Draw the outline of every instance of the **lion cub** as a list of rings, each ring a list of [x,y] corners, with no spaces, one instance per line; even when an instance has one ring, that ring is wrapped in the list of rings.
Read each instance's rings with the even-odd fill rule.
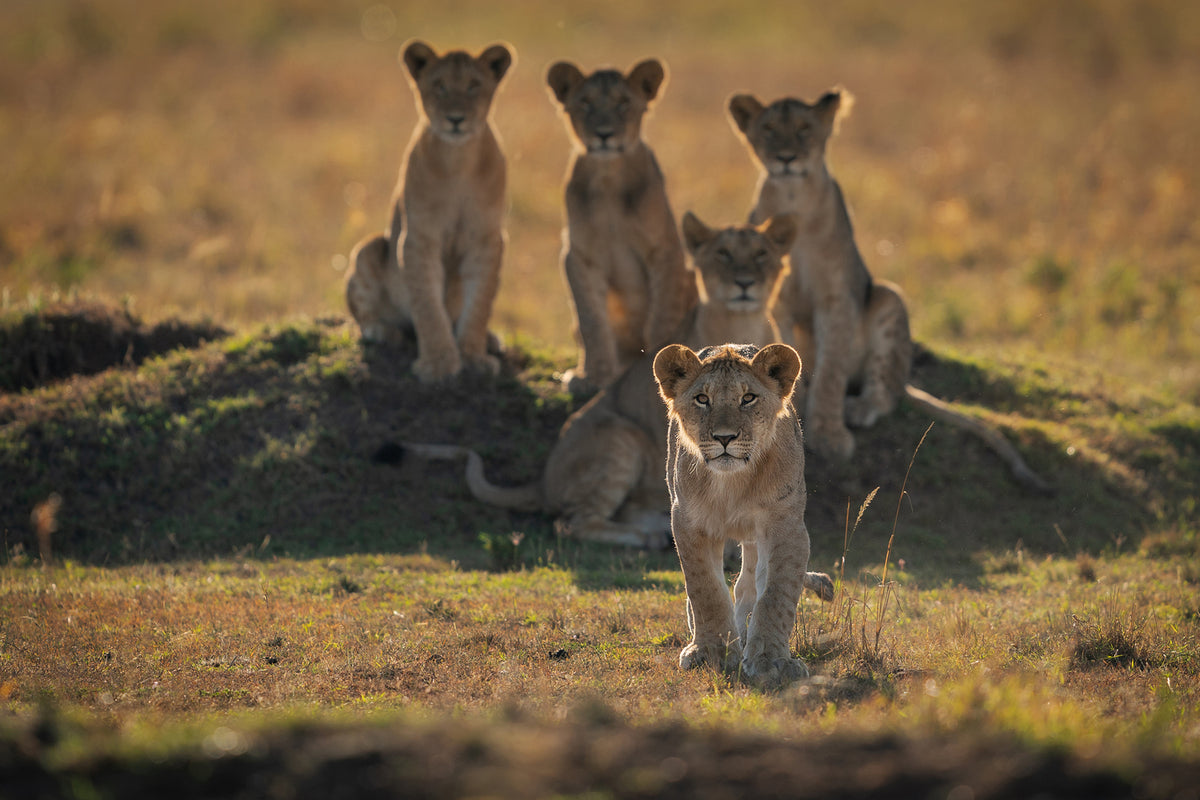
[[[697,353],[683,345],[671,345],[658,352],[652,367],[668,411],[667,482],[671,500],[671,528],[685,579],[688,625],[693,638],[680,652],[680,666],[687,669],[704,663],[730,670],[738,669],[754,683],[777,685],[809,674],[804,663],[790,654],[789,641],[800,596],[807,583],[829,600],[834,592],[828,575],[807,572],[811,544],[804,521],[806,501],[803,436],[790,398],[802,364],[795,350],[781,343],[759,348],[752,345],[724,345],[705,348]],[[732,603],[723,572],[723,551],[728,538],[742,543],[742,568],[734,586]]]
[[[765,106],[751,95],[736,95],[729,100],[729,114],[762,169],[752,222],[785,213],[797,214],[799,233],[790,252],[791,270],[772,309],[783,341],[798,349],[806,371],[797,390],[796,406],[802,409],[810,447],[819,455],[847,460],[854,451],[854,438],[847,426],[868,427],[893,410],[902,396],[936,418],[974,433],[1007,462],[1016,480],[1035,491],[1048,492],[1051,488],[1032,470],[1004,437],[984,424],[957,411],[944,402],[908,384],[913,352],[906,302],[898,285],[872,279],[855,243],[852,225],[841,189],[826,165],[826,145],[850,96],[841,90],[832,90],[811,105],[788,97]]]
[[[422,114],[409,144],[393,198],[391,224],[386,233],[366,238],[353,249],[345,288],[348,306],[366,340],[382,340],[401,328],[415,330],[419,355],[412,368],[421,382],[432,382],[455,376],[464,367],[497,373],[500,362],[487,352],[489,337],[487,326],[497,292],[505,238],[506,162],[488,118],[492,100],[499,84],[514,60],[511,50],[503,44],[492,45],[476,58],[457,50],[440,57],[425,43],[413,40],[402,53]]]
[[[659,61],[652,59],[637,64],[626,76],[613,69],[601,69],[586,77],[573,63],[559,62],[549,68],[546,82],[564,112],[576,151],[568,170],[563,267],[573,303],[581,352],[577,367],[564,375],[564,386],[573,393],[585,393],[606,386],[642,353],[653,352],[667,341],[696,300],[695,286],[688,270],[662,174],[654,154],[641,138],[641,121],[665,80],[665,70]]]

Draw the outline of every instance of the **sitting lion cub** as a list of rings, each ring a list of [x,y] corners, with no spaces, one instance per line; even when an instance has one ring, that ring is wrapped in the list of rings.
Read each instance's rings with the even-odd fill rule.
[[[662,86],[666,74],[659,61],[651,59],[637,64],[627,76],[610,69],[599,70],[586,77],[574,64],[559,61],[548,70],[546,81],[565,114],[577,150],[568,171],[565,195],[567,224],[564,244],[563,267],[573,304],[581,353],[577,367],[564,375],[564,388],[573,393],[585,393],[606,386],[642,353],[654,351],[666,343],[696,299],[694,283],[688,271],[662,173],[653,153],[641,138],[641,120]]]
[[[798,215],[799,232],[790,253],[791,271],[772,310],[784,341],[798,349],[806,371],[797,390],[796,406],[802,410],[810,448],[824,456],[847,460],[854,451],[854,438],[847,426],[868,427],[893,410],[902,396],[938,419],[973,432],[1008,463],[1017,481],[1039,492],[1049,491],[1049,487],[1025,462],[1009,442],[981,422],[960,413],[941,400],[908,384],[913,350],[906,304],[898,285],[873,279],[858,250],[844,197],[825,160],[826,145],[848,96],[840,90],[828,91],[813,105],[787,97],[765,106],[751,95],[736,95],[729,100],[730,115],[762,169],[756,202],[750,216],[752,222],[787,213]]]
[[[804,663],[790,654],[789,641],[800,596],[806,584],[820,583],[831,598],[834,590],[828,575],[807,573],[811,545],[804,521],[806,498],[803,437],[790,399],[802,364],[795,350],[781,343],[760,348],[750,345],[724,345],[705,348],[697,354],[684,345],[671,345],[658,352],[652,368],[669,415],[667,482],[671,499],[671,528],[685,578],[688,625],[693,638],[680,652],[680,666],[687,669],[704,663],[729,670],[737,669],[752,682],[774,686],[809,674]],[[723,575],[723,552],[727,538],[742,542],[742,567],[731,598]]]
[[[412,370],[423,383],[455,376],[464,366],[496,373],[500,362],[487,352],[489,337],[487,327],[498,286],[505,236],[503,225],[506,184],[506,162],[488,118],[496,88],[514,60],[509,48],[497,43],[476,57],[457,50],[440,57],[427,45],[415,40],[403,50],[403,57],[423,115],[414,131],[393,197],[390,230],[362,240],[350,255],[351,268],[346,279],[347,304],[365,340],[382,340],[403,329],[415,329],[419,353]]]

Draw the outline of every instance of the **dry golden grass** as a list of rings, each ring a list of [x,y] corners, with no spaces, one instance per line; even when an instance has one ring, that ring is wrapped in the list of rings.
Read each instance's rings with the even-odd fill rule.
[[[680,672],[675,661],[686,636],[681,579],[677,571],[646,572],[640,587],[588,588],[560,566],[507,573],[466,572],[429,556],[361,556],[320,561],[232,562],[102,570],[69,566],[40,572],[9,566],[0,571],[0,607],[6,619],[3,697],[24,707],[41,697],[115,721],[174,720],[236,709],[487,714],[499,709],[556,721],[595,701],[636,725],[671,719],[777,733],[953,730],[965,725],[1088,753],[1106,745],[1125,753],[1139,743],[1157,752],[1197,756],[1196,716],[1200,701],[1200,640],[1195,618],[1194,587],[1167,565],[1152,571],[1134,557],[1107,561],[1099,583],[1074,579],[1067,561],[1046,561],[989,576],[985,593],[961,587],[922,590],[902,582],[883,591],[867,573],[846,581],[834,605],[804,600],[793,645],[822,677],[770,695],[706,670]]]
[[[624,67],[649,54],[666,59],[672,77],[646,131],[665,169],[677,214],[689,208],[714,221],[742,219],[750,208],[755,171],[724,117],[724,100],[735,91],[810,97],[839,82],[859,98],[830,155],[856,214],[858,240],[876,274],[901,282],[910,296],[918,339],[979,351],[1046,352],[1096,360],[1125,377],[1163,381],[1193,397],[1198,384],[1200,288],[1197,197],[1190,187],[1200,169],[1194,137],[1200,111],[1190,99],[1200,50],[1200,11],[1188,3],[1148,2],[957,4],[934,0],[886,8],[864,3],[740,6],[714,0],[649,6],[632,2],[524,3],[519,10],[473,2],[412,3],[398,8],[355,4],[217,2],[198,8],[118,1],[99,7],[69,3],[12,4],[0,11],[0,145],[8,155],[0,184],[0,284],[9,303],[68,288],[132,301],[151,320],[176,310],[238,324],[286,315],[343,313],[340,284],[345,255],[357,239],[385,224],[385,207],[416,112],[396,54],[405,37],[420,36],[443,48],[509,40],[520,54],[494,114],[511,164],[510,245],[495,322],[501,330],[571,350],[569,309],[558,266],[561,182],[569,145],[542,83],[546,65],[557,58]]]

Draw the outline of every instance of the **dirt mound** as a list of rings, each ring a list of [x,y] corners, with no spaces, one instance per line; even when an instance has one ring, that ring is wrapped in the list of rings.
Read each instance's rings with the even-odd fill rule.
[[[204,341],[225,337],[229,332],[208,322],[193,323],[170,319],[150,327],[126,310],[95,302],[76,301],[56,304],[38,310],[12,316],[0,322],[0,351],[6,355],[0,365],[0,391],[11,392],[31,388],[79,374],[93,374],[115,366],[135,366],[150,357],[182,347],[195,347]]]

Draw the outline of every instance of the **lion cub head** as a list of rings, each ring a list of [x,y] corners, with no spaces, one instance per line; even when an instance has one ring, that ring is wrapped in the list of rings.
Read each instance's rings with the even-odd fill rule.
[[[756,158],[771,177],[805,177],[823,163],[827,141],[835,130],[837,120],[848,112],[853,99],[847,91],[836,89],[827,92],[814,104],[810,105],[798,99],[784,98],[765,106],[752,95],[743,94],[732,96],[728,107],[731,118]]]
[[[708,227],[690,211],[683,216],[682,229],[685,242],[697,272],[697,283],[702,302],[720,303],[730,310],[749,313],[767,309],[771,306],[787,271],[784,258],[789,252],[797,234],[797,222],[793,215],[782,215],[770,219],[758,226],[741,226],[715,230]]]
[[[665,79],[665,69],[658,60],[650,59],[637,64],[626,76],[613,69],[600,69],[586,77],[577,66],[568,62],[557,62],[547,72],[547,83],[569,120],[570,128],[581,147],[590,155],[605,157],[617,157],[640,142],[642,118],[657,95]]]
[[[676,344],[662,349],[655,358],[653,370],[671,419],[678,421],[678,443],[710,470],[720,473],[735,473],[749,468],[773,447],[780,419],[791,415],[790,399],[802,365],[796,351],[784,344],[772,344],[760,350],[752,345],[723,345],[704,348],[698,354],[685,346]]]
[[[501,80],[513,62],[512,50],[502,44],[491,45],[476,58],[463,51],[453,51],[439,57],[433,49],[422,41],[413,41],[404,48],[402,57],[430,128],[438,138],[451,143],[463,143],[487,124],[490,105]]]

